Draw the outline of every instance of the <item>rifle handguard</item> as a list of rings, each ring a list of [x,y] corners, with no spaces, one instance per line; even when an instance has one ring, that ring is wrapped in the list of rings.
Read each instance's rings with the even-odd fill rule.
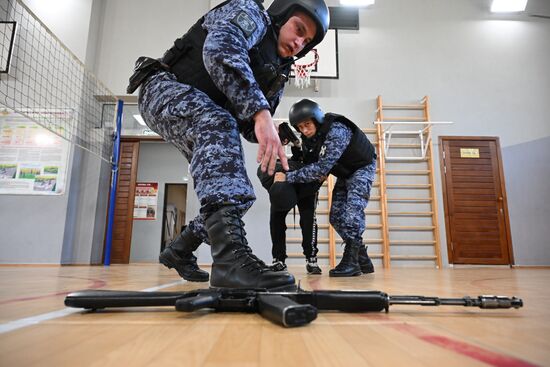
[[[191,297],[180,298],[176,300],[175,307],[177,311],[186,312],[193,312],[193,311],[205,308],[216,308],[219,302],[219,296],[213,295],[212,294],[202,295],[201,294]]]

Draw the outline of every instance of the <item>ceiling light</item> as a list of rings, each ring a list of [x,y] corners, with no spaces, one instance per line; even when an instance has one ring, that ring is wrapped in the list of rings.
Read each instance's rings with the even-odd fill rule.
[[[141,125],[146,126],[146,125],[143,119],[140,114],[137,114],[133,115],[133,118]]]
[[[491,7],[491,12],[521,12],[525,10],[527,2],[527,0],[493,0]]]
[[[375,2],[375,0],[340,0],[340,3],[345,6],[369,6],[374,4]]]

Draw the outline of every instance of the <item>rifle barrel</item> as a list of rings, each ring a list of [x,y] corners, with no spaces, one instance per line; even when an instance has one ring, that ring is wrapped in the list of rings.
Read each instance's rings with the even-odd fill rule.
[[[412,305],[433,306],[450,305],[470,307],[478,307],[484,309],[500,309],[519,308],[523,307],[523,300],[515,297],[483,295],[476,298],[472,298],[468,296],[461,298],[445,298],[421,296],[389,296],[389,305],[401,304]]]

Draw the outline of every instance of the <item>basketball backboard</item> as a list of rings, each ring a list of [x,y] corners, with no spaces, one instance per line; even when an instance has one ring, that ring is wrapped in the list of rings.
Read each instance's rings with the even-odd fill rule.
[[[339,79],[338,68],[338,33],[336,29],[329,29],[323,41],[314,48],[319,56],[319,61],[315,66],[311,73],[311,78],[318,79]],[[315,58],[314,53],[311,51],[304,57],[296,62],[299,64],[310,64]],[[294,77],[294,66],[291,75],[291,77]]]
[[[0,38],[4,41],[0,45],[0,73],[8,73],[9,71],[12,56],[15,37],[16,31],[16,22],[12,21],[0,21]]]

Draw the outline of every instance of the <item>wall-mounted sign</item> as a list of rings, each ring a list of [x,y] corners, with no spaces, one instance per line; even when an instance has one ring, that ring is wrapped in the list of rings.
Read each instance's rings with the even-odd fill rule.
[[[158,187],[158,183],[154,182],[150,182],[146,183],[136,183],[135,195],[134,204],[134,209],[133,220],[157,220]]]
[[[20,114],[3,110],[0,114],[0,194],[49,195],[58,195],[64,193],[66,178],[66,171],[69,154],[69,143],[57,135],[42,127]]]
[[[460,157],[463,158],[478,158],[480,157],[479,150],[478,148],[460,148]]]

